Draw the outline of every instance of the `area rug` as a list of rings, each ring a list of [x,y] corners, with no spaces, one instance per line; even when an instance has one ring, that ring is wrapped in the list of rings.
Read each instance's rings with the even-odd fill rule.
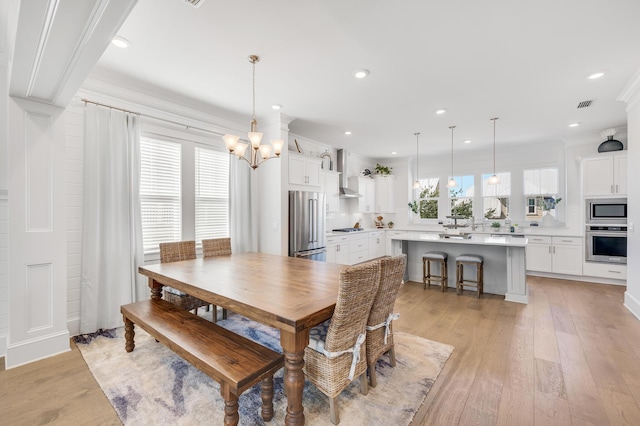
[[[223,425],[224,404],[219,392],[219,385],[162,344],[157,342],[140,328],[136,327],[135,350],[128,354],[124,348],[124,328],[75,337],[76,343],[90,370],[125,425]],[[338,399],[341,425],[406,425],[411,422],[453,350],[451,346],[396,331],[395,336],[397,366],[392,369],[385,355],[377,364],[378,386],[370,389],[367,396],[360,394],[357,380],[341,393]],[[303,396],[306,425],[330,425],[328,398],[307,381]],[[261,404],[259,385],[240,395],[240,425],[265,425],[260,415]],[[240,317],[235,320],[227,320],[227,327],[260,341],[267,346],[277,346],[277,332],[267,327],[261,328]],[[283,425],[286,408],[286,398],[283,392],[282,369],[274,377],[274,419],[267,424]]]

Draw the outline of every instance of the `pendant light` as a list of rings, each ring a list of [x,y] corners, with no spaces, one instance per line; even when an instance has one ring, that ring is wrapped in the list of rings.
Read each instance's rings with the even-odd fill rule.
[[[495,117],[490,119],[493,123],[493,174],[488,180],[488,184],[494,185],[500,183],[500,180],[496,173],[496,162],[495,157],[496,139],[495,135],[496,121],[500,118],[496,117]]]
[[[419,157],[418,152],[419,142],[419,137],[420,133],[418,132],[413,134],[416,136],[416,179],[412,187],[414,189],[420,189],[421,185],[419,179]]]
[[[451,132],[451,175],[449,181],[448,179],[447,187],[451,188],[457,186],[457,184],[454,178],[453,163],[453,142],[454,140],[453,133],[456,126],[450,126]]]

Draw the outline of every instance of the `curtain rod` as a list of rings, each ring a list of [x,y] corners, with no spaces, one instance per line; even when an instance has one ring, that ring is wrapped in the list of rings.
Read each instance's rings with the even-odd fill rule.
[[[82,98],[81,101],[85,103],[85,107],[89,103],[94,105],[101,106],[112,109],[117,110],[147,118],[165,122],[184,127],[188,130],[193,129],[204,132],[220,136],[224,136],[224,134],[210,130],[197,127],[158,117],[133,111],[94,101],[89,100],[85,98]]]

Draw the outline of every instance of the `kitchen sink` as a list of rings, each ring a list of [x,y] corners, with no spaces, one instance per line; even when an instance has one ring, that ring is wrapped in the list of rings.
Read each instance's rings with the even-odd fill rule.
[[[438,235],[441,237],[439,238],[452,239],[469,239],[472,237],[472,233],[448,234],[442,233]]]

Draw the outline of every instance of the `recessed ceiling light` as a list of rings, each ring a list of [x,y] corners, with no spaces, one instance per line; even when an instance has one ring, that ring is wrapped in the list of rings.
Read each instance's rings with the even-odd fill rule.
[[[277,110],[278,110],[282,109],[282,105],[278,104],[274,104],[273,106],[272,104],[272,109]]]
[[[470,144],[471,142],[471,140],[464,140],[465,145],[466,144]]]
[[[444,108],[442,108],[435,111],[435,113],[439,115],[446,113],[447,110]]]
[[[126,39],[120,36],[115,36],[111,41],[111,43],[117,47],[122,48],[127,48],[131,45],[129,41]]]
[[[344,134],[346,135],[350,135],[353,133],[350,131],[345,131]]]
[[[579,123],[573,123],[569,124],[569,127],[578,127],[579,125]]]
[[[596,79],[601,77],[605,74],[602,72],[599,72],[592,74],[587,78],[592,79]]]
[[[395,151],[390,152],[391,155],[395,155],[398,153]]]
[[[363,69],[359,70],[354,71],[353,76],[359,79],[361,79],[367,77],[369,74],[369,70]]]

